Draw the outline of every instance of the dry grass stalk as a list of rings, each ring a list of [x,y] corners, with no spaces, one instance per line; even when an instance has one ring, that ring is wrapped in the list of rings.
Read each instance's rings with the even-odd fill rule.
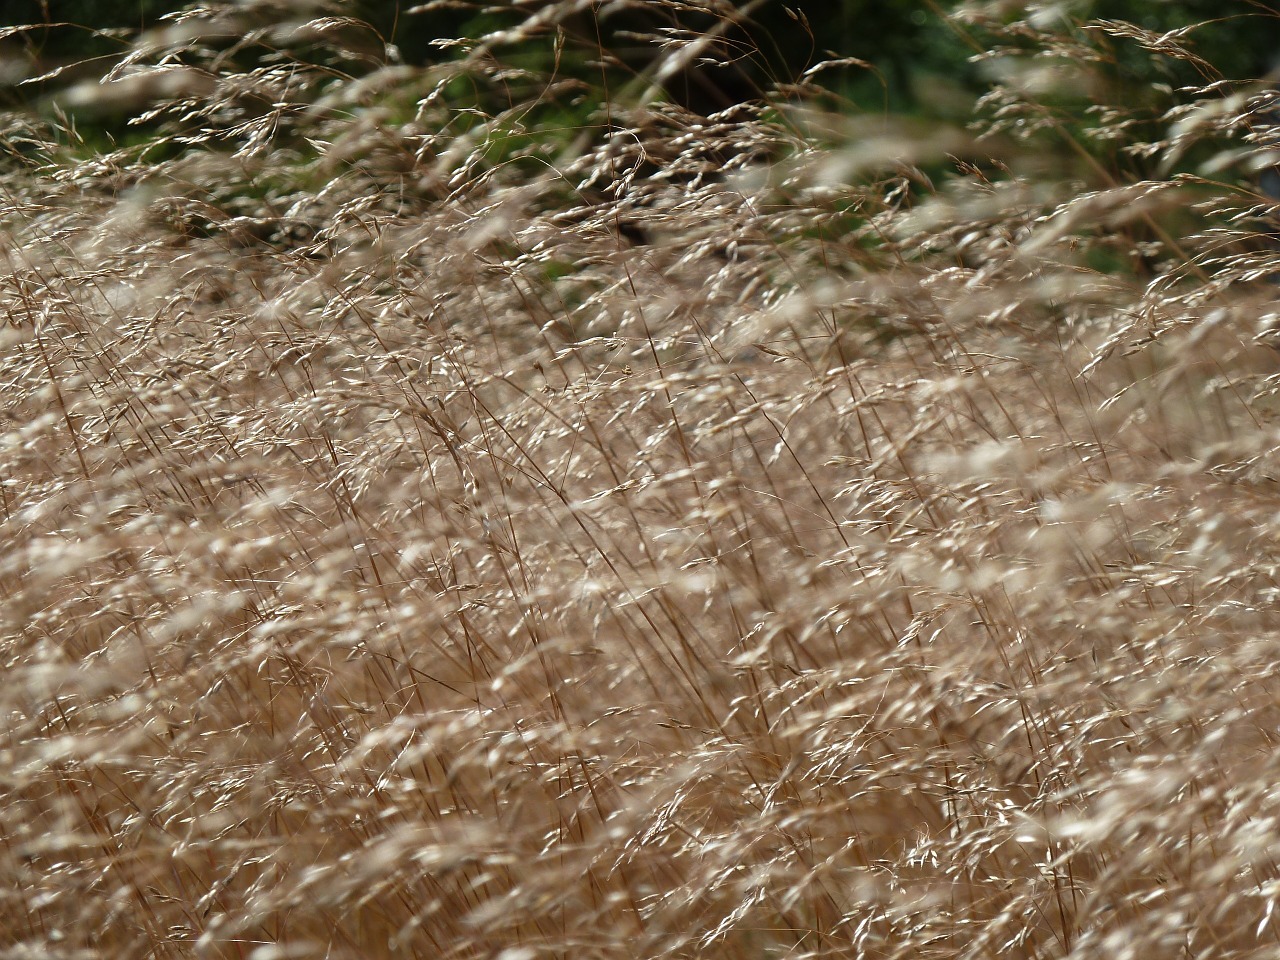
[[[9,957],[956,957],[1262,957],[1276,952],[1277,510],[1276,356],[1267,345],[1274,253],[1228,221],[1258,202],[1194,176],[1171,182],[1061,184],[1016,172],[1040,155],[1009,142],[990,147],[1007,169],[964,165],[948,185],[847,138],[836,120],[748,109],[702,119],[672,107],[610,105],[614,128],[548,154],[536,137],[498,157],[536,102],[461,119],[442,95],[448,71],[377,70],[324,88],[324,71],[267,62],[241,72],[181,61],[218,89],[166,86],[169,160],[133,148],[79,160],[32,126],[3,183],[2,523],[0,956]],[[1118,249],[1162,264],[1152,277],[1089,267],[1082,249]],[[1155,231],[1192,198],[1223,224],[1170,241]],[[497,45],[456,69],[499,86]],[[913,141],[920,166],[966,138]],[[1006,88],[1005,119],[1031,110]],[[1213,132],[1241,130],[1246,103]],[[420,104],[405,118],[382,93]]]

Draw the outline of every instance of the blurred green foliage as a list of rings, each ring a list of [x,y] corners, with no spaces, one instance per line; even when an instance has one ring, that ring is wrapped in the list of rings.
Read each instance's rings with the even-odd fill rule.
[[[969,59],[991,40],[981,29],[957,28],[941,15],[958,4],[953,0],[762,0],[737,4],[750,14],[722,33],[708,57],[666,81],[668,96],[704,114],[737,103],[775,85],[793,82],[815,63],[835,57],[854,61],[814,78],[847,99],[854,109],[932,115],[961,113],[984,82],[984,74]],[[10,102],[35,99],[68,82],[103,72],[128,50],[129,37],[190,4],[165,0],[8,0],[0,6],[0,26],[40,25],[0,40],[0,81]],[[1235,79],[1260,76],[1280,58],[1280,0],[1070,0],[1032,4],[1005,2],[974,3],[1008,22],[1028,18],[1048,30],[1079,31],[1078,24],[1093,18],[1124,20],[1156,33],[1205,22],[1181,40],[1224,76]],[[558,61],[558,71],[590,78],[604,48],[616,67],[612,85],[642,73],[654,60],[657,47],[636,37],[710,30],[718,20],[695,9],[676,12],[659,3],[601,4],[552,21],[542,34],[503,54],[548,71]],[[509,5],[455,2],[425,11],[413,0],[336,0],[316,14],[347,15],[366,21],[410,64],[428,64],[457,54],[457,48],[438,46],[437,40],[456,37],[478,38],[498,29],[512,28],[539,8],[534,2]],[[1186,64],[1151,56],[1135,46],[1104,39],[1119,75],[1139,83],[1166,82],[1175,85],[1201,81]],[[282,2],[275,6],[281,16],[306,16],[305,6]],[[49,83],[16,83],[61,68],[62,72]]]

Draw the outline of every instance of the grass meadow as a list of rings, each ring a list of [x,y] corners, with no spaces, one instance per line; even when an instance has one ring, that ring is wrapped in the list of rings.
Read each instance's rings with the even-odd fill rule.
[[[138,37],[106,78],[73,83],[39,109],[6,113],[0,194],[0,949],[2,960],[386,958],[525,960],[847,958],[1259,958],[1280,956],[1280,352],[1272,346],[1280,256],[1266,225],[1270,86],[1216,75],[1187,42],[1111,21],[1085,25],[962,9],[954,24],[1001,68],[969,118],[927,124],[853,110],[805,76],[706,117],[657,95],[665,72],[716,52],[716,34],[660,36],[652,69],[617,84],[520,60],[511,51],[562,50],[556,17],[582,11],[557,0],[434,67],[408,68],[357,22],[249,3],[188,13]],[[1083,107],[1108,89],[1108,50],[1190,64],[1200,81]]]

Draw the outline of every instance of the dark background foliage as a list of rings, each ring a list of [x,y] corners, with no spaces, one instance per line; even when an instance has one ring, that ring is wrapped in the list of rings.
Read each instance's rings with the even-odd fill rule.
[[[808,66],[835,55],[863,62],[842,71],[826,71],[819,77],[862,109],[933,113],[945,109],[947,88],[978,89],[982,75],[967,61],[984,38],[959,31],[939,16],[950,3],[914,0],[768,0],[750,7],[750,16],[722,33],[718,48],[710,52],[717,65],[702,63],[669,80],[666,93],[674,100],[705,114],[741,101],[779,82],[793,82]],[[34,100],[69,82],[102,72],[127,51],[129,38],[189,4],[151,0],[104,3],[99,0],[12,0],[0,6],[0,26],[41,25],[8,37],[0,51],[0,77],[10,102]],[[1280,21],[1275,0],[1161,2],[1157,0],[1088,0],[1061,4],[1062,24],[1096,18],[1125,20],[1157,33],[1204,22],[1183,41],[1231,80],[1261,76],[1280,58]],[[441,38],[474,37],[521,22],[534,8],[460,2],[423,11],[420,5],[383,0],[360,0],[319,6],[316,15],[347,15],[366,21],[411,64],[425,64],[455,53],[434,43]],[[705,30],[715,22],[711,14],[674,13],[651,3],[609,4],[548,25],[543,38],[563,32],[562,70],[590,69],[604,47],[625,74],[642,72],[654,57],[655,47],[637,37],[666,31]],[[1116,53],[1119,65],[1150,81],[1152,71],[1166,70],[1171,83],[1195,82],[1186,64],[1153,65],[1149,56],[1128,56],[1122,46]],[[528,57],[550,63],[551,43],[540,44],[526,40]],[[295,4],[281,4],[280,12],[297,16],[305,12]],[[62,71],[48,82],[29,81],[59,67]]]

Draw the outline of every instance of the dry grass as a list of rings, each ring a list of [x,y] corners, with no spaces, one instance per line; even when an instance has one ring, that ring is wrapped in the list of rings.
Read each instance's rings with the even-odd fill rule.
[[[1035,104],[1002,87],[1006,141],[863,128],[826,113],[740,109],[712,119],[611,98],[612,136],[587,126],[564,140],[503,141],[556,92],[535,81],[505,109],[463,115],[438,91],[448,72],[379,68],[325,87],[295,60],[214,72],[215,50],[159,87],[192,144],[78,157],[34,124],[3,180],[1,520],[0,957],[8,958],[337,958],[1264,957],[1279,953],[1280,731],[1279,356],[1267,346],[1275,255],[1238,219],[1261,198],[1199,176],[1125,182],[1081,162],[1054,178],[1041,148],[1016,138]],[[1248,95],[1207,87],[1150,155],[1170,157],[1206,132],[1247,145]],[[519,86],[484,49],[462,64],[479,100]],[[155,94],[170,34],[142,44],[128,96]],[[1142,253],[1155,272],[1091,269],[1095,250]],[[943,182],[917,167],[963,151],[971,159]]]

